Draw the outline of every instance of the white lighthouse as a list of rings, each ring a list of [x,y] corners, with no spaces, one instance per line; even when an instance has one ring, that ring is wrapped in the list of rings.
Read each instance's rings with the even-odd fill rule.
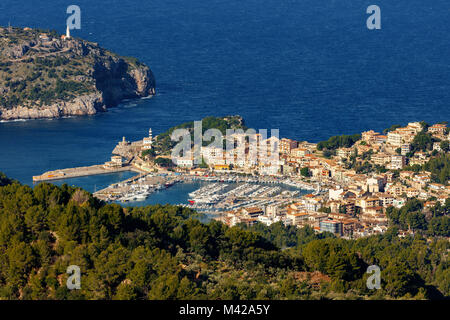
[[[70,29],[68,25],[67,24],[66,33],[66,37],[64,38],[69,39],[70,39],[71,35],[70,37]]]
[[[144,137],[143,140],[142,148],[143,150],[147,150],[152,149],[153,139],[152,134],[152,130],[150,127],[149,131],[149,135],[148,137]]]

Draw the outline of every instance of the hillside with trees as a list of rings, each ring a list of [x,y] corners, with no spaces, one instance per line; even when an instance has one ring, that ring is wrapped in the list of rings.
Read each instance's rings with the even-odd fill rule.
[[[333,136],[328,139],[329,140],[319,142],[317,145],[317,149],[320,150],[335,150],[339,148],[345,147],[346,148],[353,146],[355,142],[361,139],[361,134],[355,134],[353,135],[349,135]]]
[[[0,193],[0,299],[436,299],[450,296],[449,241],[435,237],[429,241],[420,235],[398,238],[395,227],[383,235],[353,240],[337,239],[327,234],[317,234],[310,228],[296,229],[279,224],[268,227],[261,225],[245,228],[240,226],[228,227],[216,221],[205,224],[194,218],[194,210],[168,205],[124,208],[116,204],[107,204],[96,199],[86,191],[65,185],[59,187],[45,182],[31,188],[0,175],[1,182]],[[366,288],[367,266],[375,264],[381,268],[382,290],[370,290]],[[66,286],[68,265],[78,265],[81,270],[81,290],[69,290]]]
[[[122,57],[103,48],[97,44],[80,39],[60,35],[54,31],[26,28],[0,28],[0,119],[10,120],[19,119],[53,118],[68,115],[74,115],[93,114],[99,111],[105,111],[107,107],[115,106],[125,99],[129,99],[149,96],[155,94],[155,79],[150,69],[133,57]]]
[[[201,119],[202,127],[202,135],[209,129],[218,129],[222,134],[225,139],[227,129],[232,129],[236,130],[238,129],[247,130],[247,128],[242,117],[235,115],[237,116],[215,117],[211,116]],[[172,127],[166,131],[160,134],[156,137],[155,150],[159,154],[168,154],[173,147],[178,143],[172,140],[171,136],[174,131],[178,129],[185,129],[189,131],[191,135],[191,141],[193,146],[194,138],[194,121],[191,121]],[[203,146],[206,146],[214,141],[202,141]]]

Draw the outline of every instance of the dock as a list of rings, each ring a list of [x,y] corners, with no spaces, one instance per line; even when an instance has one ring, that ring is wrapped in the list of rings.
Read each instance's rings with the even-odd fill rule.
[[[110,202],[115,201],[125,202],[132,201],[144,201],[151,194],[158,190],[162,190],[171,186],[174,184],[182,181],[174,178],[150,173],[143,173],[111,185],[104,189],[97,191],[93,194],[98,199]]]
[[[95,175],[114,173],[119,172],[130,171],[141,172],[139,169],[135,168],[131,165],[113,168],[105,168],[105,165],[94,165],[90,166],[71,168],[63,169],[51,171],[46,172],[41,175],[33,176],[33,182],[39,182],[66,179]]]

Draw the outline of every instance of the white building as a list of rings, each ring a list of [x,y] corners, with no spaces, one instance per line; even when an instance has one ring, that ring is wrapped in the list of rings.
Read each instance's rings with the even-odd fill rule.
[[[406,162],[406,160],[405,156],[401,155],[392,155],[391,158],[390,169],[401,169],[405,166]]]
[[[177,158],[176,157],[175,162],[177,165],[177,166],[185,168],[189,168],[193,167],[194,163],[193,159],[187,158]]]
[[[403,207],[406,201],[406,199],[402,198],[394,198],[393,202],[393,206],[397,208],[399,208]]]
[[[342,199],[342,198],[344,191],[342,188],[336,189],[330,188],[329,191],[329,200],[338,200]]]
[[[440,142],[435,142],[433,145],[433,150],[435,150],[439,152],[442,151],[442,150],[440,146]]]
[[[409,144],[403,144],[401,147],[401,155],[405,156],[407,154],[411,151],[411,145]]]
[[[225,160],[222,148],[212,147],[206,146],[208,147],[202,147],[201,150],[201,154],[205,162],[210,165],[224,165],[226,164],[226,160]]]
[[[142,148],[143,150],[147,150],[152,149],[153,141],[152,133],[152,129],[150,127],[149,132],[149,136],[143,138],[143,143]]]
[[[387,143],[393,146],[397,147],[401,147],[402,143],[402,136],[398,133],[394,131],[392,131],[388,133],[387,138]]]

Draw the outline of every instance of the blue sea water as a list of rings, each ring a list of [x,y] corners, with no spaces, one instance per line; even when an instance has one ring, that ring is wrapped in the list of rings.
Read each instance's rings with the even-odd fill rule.
[[[135,172],[128,171],[126,172],[120,172],[116,173],[104,174],[82,177],[66,179],[56,180],[52,181],[53,184],[58,185],[66,184],[70,186],[83,186],[84,189],[92,193],[96,192],[109,186],[110,184],[128,179],[137,175]]]
[[[115,144],[125,135],[129,140],[142,138],[151,126],[155,135],[176,124],[212,115],[241,114],[252,128],[280,129],[281,136],[316,142],[337,134],[350,134],[370,129],[381,130],[394,124],[420,120],[435,122],[449,120],[450,82],[450,2],[446,0],[380,0],[372,1],[350,0],[189,0],[99,0],[95,1],[79,0],[72,2],[55,0],[25,1],[1,0],[0,5],[0,25],[9,25],[48,28],[65,33],[66,7],[71,4],[80,5],[82,13],[82,29],[73,31],[73,35],[95,42],[122,55],[137,57],[152,68],[157,82],[157,94],[154,98],[128,102],[99,115],[63,119],[0,123],[0,171],[29,185],[32,176],[53,169],[96,164],[107,160]],[[366,27],[366,9],[371,3],[381,6],[382,29],[369,31]],[[94,185],[121,180],[119,175],[92,177],[68,181],[92,190]]]

